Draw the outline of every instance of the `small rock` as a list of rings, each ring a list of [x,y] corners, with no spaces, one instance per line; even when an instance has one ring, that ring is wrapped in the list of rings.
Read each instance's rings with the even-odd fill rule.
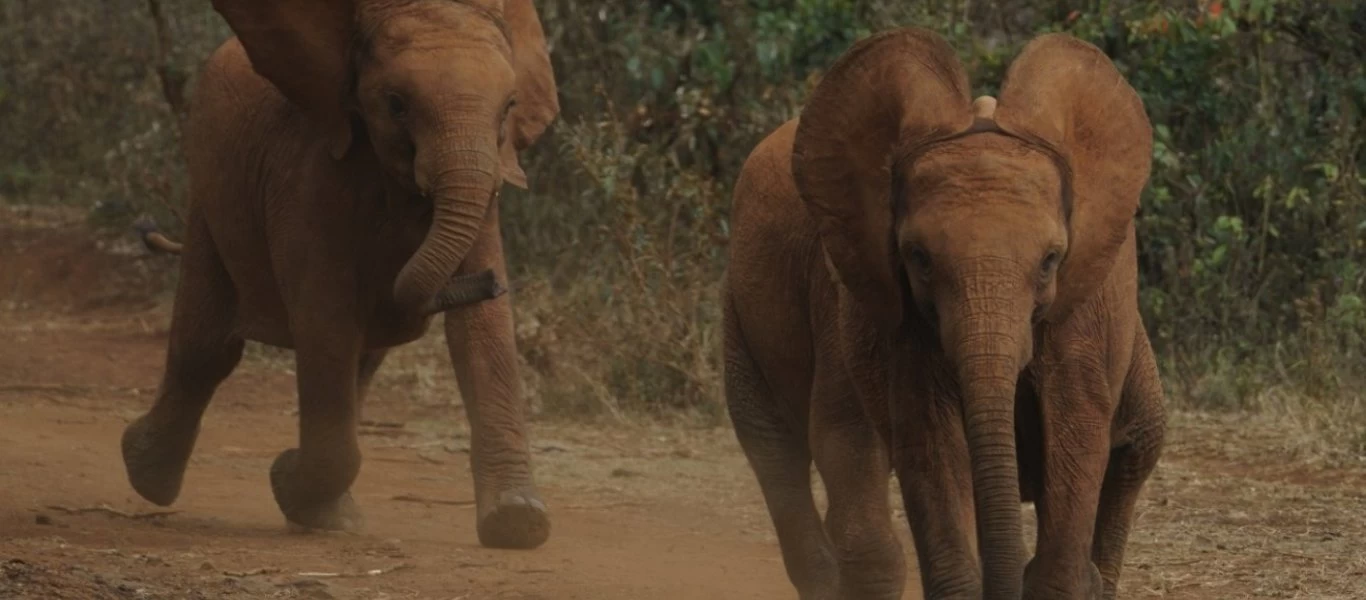
[[[570,448],[568,444],[556,441],[550,441],[544,440],[534,445],[536,451],[548,453],[563,452],[570,452]]]
[[[299,597],[317,600],[331,600],[336,598],[329,590],[329,585],[325,582],[317,579],[309,578],[302,578],[298,579],[294,579],[278,584],[281,587],[292,587],[299,591]]]
[[[35,518],[35,523],[39,525],[52,525],[53,523],[52,518],[45,514],[38,514]]]
[[[199,569],[202,571],[217,571],[217,568],[212,563],[208,561],[204,561],[204,562],[200,564]]]
[[[628,477],[636,477],[641,475],[641,473],[624,468],[616,468],[610,473],[611,477],[625,478]]]
[[[154,566],[169,566],[167,562],[159,556],[150,554],[143,554],[139,555],[135,555],[135,560]]]
[[[308,577],[302,578],[293,578],[277,584],[280,587],[292,587],[300,589],[315,588],[325,589],[329,587],[328,583],[319,579]]]

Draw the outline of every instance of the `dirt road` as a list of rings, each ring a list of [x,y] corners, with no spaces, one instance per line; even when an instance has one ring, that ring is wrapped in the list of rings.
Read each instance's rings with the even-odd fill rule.
[[[486,598],[591,599],[792,598],[760,496],[730,431],[640,424],[537,422],[534,430],[535,468],[553,515],[552,538],[535,551],[496,551],[479,548],[473,530],[466,422],[445,373],[430,374],[440,341],[404,348],[387,363],[365,414],[365,465],[353,492],[369,518],[361,536],[288,533],[267,489],[267,467],[277,452],[295,442],[294,392],[289,363],[268,352],[252,351],[210,406],[180,500],[169,512],[139,499],[126,482],[117,444],[122,427],[149,404],[161,369],[167,320],[164,296],[150,294],[167,262],[146,258],[126,241],[96,240],[63,212],[20,212],[0,207],[0,598],[50,599],[201,598],[482,599]],[[1128,557],[1123,598],[1366,598],[1366,465],[1347,458],[1297,453],[1291,429],[1265,419],[1176,414],[1165,460],[1147,491]],[[907,589],[919,587],[913,571]]]

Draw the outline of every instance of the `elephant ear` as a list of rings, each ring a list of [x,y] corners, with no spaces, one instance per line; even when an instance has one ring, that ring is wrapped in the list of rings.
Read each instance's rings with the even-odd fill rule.
[[[328,134],[330,151],[336,159],[345,154],[351,143],[350,123],[344,103],[348,74],[348,45],[352,35],[355,7],[353,0],[213,0],[212,6],[226,21],[246,51],[255,72],[268,80],[292,102],[307,111]]]
[[[543,28],[532,0],[505,0],[503,14],[511,39],[514,67],[517,79],[517,103],[508,116],[507,129],[502,155],[504,177],[508,182],[523,188],[528,184],[518,161],[516,153],[531,146],[559,114],[557,88]]]
[[[967,129],[973,119],[967,74],[953,50],[941,36],[922,28],[904,28],[879,33],[856,43],[836,61],[816,87],[801,114],[793,142],[792,171],[800,196],[817,225],[826,257],[836,277],[860,305],[883,326],[894,327],[902,321],[904,308],[893,228],[891,159],[895,152]]]
[[[1150,171],[1153,145],[1151,126],[1141,99],[1103,52],[1091,44],[1064,34],[1045,34],[1028,43],[1010,67],[1002,86],[995,120],[1004,131],[1044,145],[1059,154],[1070,173],[1069,247],[1059,270],[1054,311],[1062,314],[1088,299],[1106,279],[1128,234]]]

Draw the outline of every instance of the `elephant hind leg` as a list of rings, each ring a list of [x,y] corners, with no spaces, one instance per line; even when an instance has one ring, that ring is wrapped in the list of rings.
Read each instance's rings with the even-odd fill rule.
[[[1156,466],[1161,453],[1166,427],[1163,392],[1154,356],[1146,334],[1140,329],[1117,416],[1123,443],[1112,450],[1103,483],[1096,523],[1092,558],[1100,573],[1104,586],[1104,599],[1111,600],[1117,597],[1117,587],[1134,512],[1141,489]]]
[[[202,220],[192,218],[183,252],[179,282],[173,310],[165,369],[152,409],[126,426],[121,443],[123,458],[131,486],[145,499],[162,506],[170,505],[178,497],[187,463],[196,441],[202,415],[217,387],[237,367],[245,342],[235,331],[236,293]]]
[[[824,532],[820,516],[811,493],[810,470],[812,459],[800,438],[774,426],[773,420],[759,419],[751,414],[738,420],[733,416],[736,434],[760,487],[778,538],[784,564],[789,578],[802,600],[822,600],[835,598],[839,583],[837,563]]]
[[[812,496],[810,475],[812,459],[804,432],[793,431],[791,420],[783,418],[778,405],[738,333],[733,313],[728,304],[725,346],[725,393],[728,409],[737,438],[756,477],[775,528],[787,574],[802,600],[824,600],[836,598],[838,587],[838,569]]]

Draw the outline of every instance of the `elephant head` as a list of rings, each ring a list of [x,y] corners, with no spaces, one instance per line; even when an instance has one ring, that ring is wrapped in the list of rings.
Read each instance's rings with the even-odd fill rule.
[[[962,397],[963,425],[970,453],[985,598],[1020,598],[1023,561],[1014,425],[1016,386],[1021,371],[1032,359],[1036,332],[1044,321],[1060,321],[1097,294],[1130,231],[1151,161],[1151,131],[1141,101],[1104,54],[1089,44],[1064,35],[1045,35],[1029,43],[1010,67],[999,98],[971,102],[967,75],[951,47],[933,32],[911,28],[882,33],[859,42],[831,67],[803,109],[794,139],[792,169],[802,199],[816,222],[827,260],[845,295],[888,332],[904,332],[908,319],[920,319],[956,373]]]
[[[535,141],[558,114],[555,83],[541,24],[530,0],[213,0],[213,5],[235,31],[255,70],[309,115],[332,157],[341,161],[365,143],[385,172],[404,192],[432,202],[432,224],[423,242],[396,278],[393,293],[398,306],[416,311],[430,305],[472,247],[489,205],[504,181],[524,188],[527,182],[516,155]]]

